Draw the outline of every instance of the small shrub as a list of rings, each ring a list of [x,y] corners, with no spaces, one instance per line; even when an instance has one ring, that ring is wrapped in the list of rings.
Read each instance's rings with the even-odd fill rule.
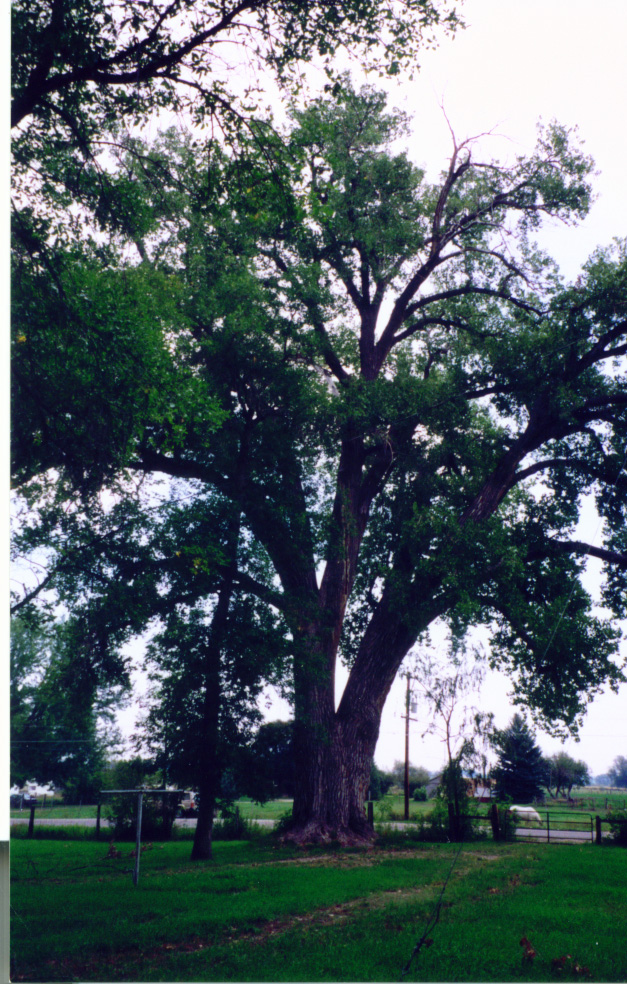
[[[613,837],[614,843],[618,844],[622,846],[627,846],[627,809],[612,809],[608,811],[607,819],[610,823],[610,828]]]
[[[414,802],[427,802],[427,794],[425,786],[419,786],[414,790],[413,797]]]
[[[377,814],[375,818],[377,823],[385,823],[394,819],[394,810],[389,799],[381,799],[377,804]]]
[[[516,815],[510,811],[508,803],[497,805],[500,840],[506,842],[514,842],[516,835]]]
[[[174,820],[178,808],[175,796],[163,796],[147,795],[143,797],[142,806],[141,838],[148,841],[157,840],[165,841],[171,839]],[[131,841],[136,838],[136,821],[137,795],[114,796],[103,812],[114,823],[114,836],[116,840]]]
[[[241,817],[239,807],[232,809],[223,809],[221,818],[214,823],[212,833],[212,840],[249,840],[258,835],[259,828],[255,825]]]
[[[280,815],[275,822],[273,830],[273,834],[279,837],[288,831],[292,825],[293,819],[293,813],[291,808]]]

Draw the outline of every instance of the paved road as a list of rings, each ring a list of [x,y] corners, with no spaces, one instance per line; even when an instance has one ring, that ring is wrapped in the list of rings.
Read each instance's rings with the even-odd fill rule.
[[[95,827],[97,822],[95,818],[73,819],[41,818],[38,814],[35,817],[35,826],[72,826]],[[196,819],[176,819],[175,824],[182,827],[195,827]],[[275,821],[267,819],[257,819],[252,822],[261,826],[270,828],[274,826]],[[16,818],[10,818],[11,825],[22,824],[29,824],[29,816]],[[104,817],[101,821],[101,827],[105,829],[109,822]]]
[[[564,830],[550,828],[550,842],[594,842],[594,836],[589,829],[585,830],[578,830],[574,829]],[[530,840],[547,841],[547,830],[540,828],[516,828],[516,837],[525,838]],[[604,831],[603,838],[610,836],[609,833]]]

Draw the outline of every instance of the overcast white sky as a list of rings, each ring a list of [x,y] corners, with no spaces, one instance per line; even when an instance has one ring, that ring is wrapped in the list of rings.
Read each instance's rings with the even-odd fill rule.
[[[597,246],[627,234],[627,195],[625,187],[625,161],[627,157],[627,58],[627,2],[621,0],[537,0],[466,0],[462,10],[468,29],[422,55],[421,70],[412,82],[395,81],[386,85],[392,101],[413,114],[415,121],[410,154],[433,175],[445,166],[450,147],[450,136],[442,105],[458,139],[496,129],[498,135],[484,142],[485,152],[495,156],[530,150],[535,141],[535,127],[539,118],[577,126],[601,172],[595,182],[598,198],[588,218],[578,229],[555,227],[544,236],[543,245],[553,253],[568,276],[575,277],[581,264]],[[589,711],[579,744],[570,741],[565,747],[570,754],[587,762],[594,774],[605,772],[617,754],[627,755],[627,685],[616,695],[608,694],[597,699]],[[385,768],[404,755],[404,681],[396,681],[385,708],[376,759]],[[493,674],[474,703],[495,713],[497,725],[504,726],[513,714],[507,699],[508,681]],[[443,748],[436,738],[420,740],[421,724],[412,724],[411,760],[435,771],[444,762]],[[538,732],[537,738],[544,751],[551,754],[562,745]],[[597,533],[596,520],[588,518],[589,538]],[[274,716],[286,716],[286,709],[277,704]],[[7,725],[0,738],[6,746]],[[591,564],[591,585],[596,582]]]

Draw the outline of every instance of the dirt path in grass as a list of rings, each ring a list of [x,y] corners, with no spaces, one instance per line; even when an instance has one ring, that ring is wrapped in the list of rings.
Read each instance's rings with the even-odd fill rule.
[[[227,932],[208,940],[200,936],[170,943],[165,943],[143,950],[131,947],[119,950],[114,953],[86,959],[63,958],[45,960],[35,973],[12,973],[11,982],[44,981],[48,982],[86,980],[111,981],[140,980],[142,967],[163,965],[175,954],[195,953],[229,945],[259,946],[295,928],[324,927],[346,923],[351,915],[357,910],[364,913],[395,904],[401,904],[428,892],[434,884],[406,889],[392,889],[299,915],[269,920],[260,919],[257,927],[240,932]]]
[[[406,888],[385,890],[326,907],[317,908],[309,912],[268,920],[260,918],[255,926],[242,931],[228,930],[209,939],[198,936],[175,942],[166,942],[144,950],[133,947],[122,948],[113,953],[82,958],[69,957],[47,960],[34,972],[12,973],[12,981],[61,981],[90,980],[110,981],[137,980],[143,966],[162,966],[175,954],[199,952],[217,947],[247,945],[259,946],[295,928],[325,927],[344,924],[357,912],[365,914],[386,907],[404,904],[419,897],[432,895],[442,883],[430,882]],[[416,852],[392,850],[368,855],[337,855],[329,854],[274,861],[279,865],[289,864],[316,865],[343,868],[373,865],[385,860],[406,857],[416,859]],[[497,856],[485,856],[485,860],[497,860]]]

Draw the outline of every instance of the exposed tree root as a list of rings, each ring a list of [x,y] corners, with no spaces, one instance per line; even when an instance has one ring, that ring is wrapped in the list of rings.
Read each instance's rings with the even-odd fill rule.
[[[343,847],[353,847],[370,848],[374,843],[376,836],[373,829],[366,822],[357,829],[347,825],[334,825],[318,820],[311,820],[304,824],[295,824],[283,833],[280,839],[282,843],[290,844],[301,847],[312,845],[323,845],[336,844]]]

